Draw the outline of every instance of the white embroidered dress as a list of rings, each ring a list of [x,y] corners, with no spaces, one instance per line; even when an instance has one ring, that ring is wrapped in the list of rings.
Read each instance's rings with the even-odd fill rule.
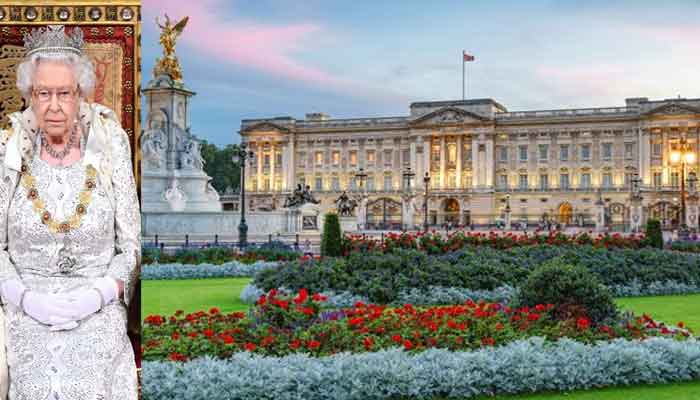
[[[13,132],[3,139],[4,162],[0,185],[0,280],[20,277],[25,285],[33,290],[51,293],[72,291],[81,288],[90,288],[96,278],[107,275],[125,282],[125,298],[129,300],[136,278],[140,253],[140,217],[132,169],[128,138],[111,111],[101,106],[81,104],[80,115],[83,132],[88,132],[87,140],[82,139],[82,159],[68,167],[52,166],[39,158],[40,143],[30,111],[13,115]],[[10,375],[9,399],[34,400],[135,400],[137,396],[137,379],[133,351],[126,332],[126,305],[116,300],[80,322],[73,330],[51,331],[48,326],[39,323],[11,304],[4,305],[7,358]],[[26,189],[19,181],[17,154],[34,176],[39,196],[55,220],[62,221],[73,215],[78,204],[78,195],[85,186],[86,165],[90,164],[98,168],[98,178],[85,214],[79,226],[66,233],[51,233],[33,206]]]

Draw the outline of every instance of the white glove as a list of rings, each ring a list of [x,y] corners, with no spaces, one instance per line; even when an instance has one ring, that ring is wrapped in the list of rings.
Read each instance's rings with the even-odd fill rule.
[[[69,304],[57,295],[52,295],[29,290],[26,293],[22,302],[23,311],[28,315],[42,324],[51,325],[65,325],[75,320],[75,314],[70,308]]]
[[[28,288],[19,280],[13,279],[3,281],[0,287],[0,294],[7,304],[7,302],[14,304],[17,308],[21,308],[20,305],[22,295]]]
[[[76,321],[84,319],[90,315],[99,311],[105,306],[117,298],[118,288],[116,281],[112,278],[108,277],[101,277],[96,280],[93,287],[89,289],[83,289],[58,295],[64,301],[69,303],[69,307],[74,316]]]

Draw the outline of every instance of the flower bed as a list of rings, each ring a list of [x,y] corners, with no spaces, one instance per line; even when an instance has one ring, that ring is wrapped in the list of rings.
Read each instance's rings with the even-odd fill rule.
[[[316,356],[325,356],[343,352],[357,353],[383,350],[398,346],[407,351],[417,352],[432,348],[441,348],[460,351],[501,345],[539,335],[551,341],[567,338],[584,343],[620,338],[631,339],[643,339],[659,336],[683,340],[691,336],[681,323],[676,327],[657,322],[648,316],[636,317],[630,316],[595,325],[585,316],[585,310],[561,320],[554,317],[562,315],[560,307],[552,304],[514,309],[502,304],[470,301],[457,305],[425,308],[415,307],[409,304],[396,308],[358,303],[352,308],[321,311],[321,305],[326,299],[320,294],[309,295],[303,288],[294,298],[279,295],[274,291],[260,297],[248,318],[244,313],[221,314],[218,309],[188,314],[178,312],[172,317],[150,316],[145,319],[143,329],[144,339],[143,360],[160,360],[185,361],[206,355],[227,359],[237,352],[245,351],[270,356],[281,356],[301,352]]]
[[[250,277],[254,276],[261,271],[275,269],[281,265],[277,262],[272,262],[258,261],[252,264],[248,264],[236,261],[230,261],[220,265],[206,264],[157,264],[145,265],[142,269],[140,277],[143,280],[166,280],[189,279],[219,278],[228,277]]]
[[[444,235],[434,230],[426,233],[389,233],[383,236],[383,240],[355,234],[345,234],[342,243],[343,254],[347,255],[357,252],[376,251],[390,252],[396,248],[422,250],[430,254],[443,254],[471,246],[482,246],[500,249],[506,249],[517,247],[538,245],[542,244],[560,246],[584,245],[600,248],[640,248],[645,246],[644,235],[600,234],[595,235],[586,232],[574,235],[569,235],[555,231],[551,232],[528,234],[490,232],[486,233],[467,232],[457,231]]]
[[[415,289],[423,291],[432,286],[447,288],[463,288],[473,290],[492,290],[505,286],[518,287],[534,269],[546,263],[559,262],[584,267],[598,277],[603,284],[612,289],[617,288],[624,291],[633,286],[628,292],[642,294],[646,288],[658,287],[660,283],[669,282],[668,288],[676,287],[682,292],[700,287],[700,256],[648,248],[608,250],[591,246],[562,246],[537,245],[510,248],[504,250],[487,247],[468,247],[442,256],[429,256],[423,251],[396,249],[390,252],[358,252],[343,258],[334,258],[298,260],[287,263],[283,269],[263,271],[256,275],[254,285],[264,290],[283,287],[296,291],[303,288],[316,292],[346,293],[368,299],[376,303],[387,304],[397,302],[401,295]]]
[[[292,249],[288,245],[276,244],[274,241],[272,245],[265,245],[249,249],[245,252],[241,252],[236,249],[221,247],[214,247],[202,249],[183,249],[179,250],[174,254],[169,254],[158,249],[148,248],[142,250],[142,260],[143,264],[201,264],[205,263],[218,265],[233,261],[247,264],[251,264],[260,261],[269,261],[273,262],[288,261],[299,258],[301,253]]]
[[[545,391],[562,391],[619,385],[662,383],[700,379],[700,342],[694,339],[681,342],[666,338],[652,338],[642,341],[617,340],[588,344],[565,339],[553,343],[540,338],[529,338],[494,348],[487,348],[468,352],[433,349],[418,353],[398,349],[356,354],[345,353],[321,358],[298,354],[281,357],[267,357],[249,353],[237,353],[225,360],[202,358],[184,363],[161,361],[145,361],[143,369],[143,398],[153,400],[289,399],[324,400],[347,399],[429,398],[442,397],[466,398],[483,395]]]

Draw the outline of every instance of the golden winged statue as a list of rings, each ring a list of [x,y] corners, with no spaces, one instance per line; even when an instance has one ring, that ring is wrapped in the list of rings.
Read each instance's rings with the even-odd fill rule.
[[[154,77],[163,74],[170,76],[175,81],[182,82],[182,74],[177,57],[175,54],[175,47],[177,39],[184,29],[188,21],[189,17],[185,17],[174,25],[171,22],[169,16],[165,13],[165,25],[161,25],[157,16],[156,23],[161,29],[160,39],[159,42],[163,47],[163,57],[158,59],[154,68]]]

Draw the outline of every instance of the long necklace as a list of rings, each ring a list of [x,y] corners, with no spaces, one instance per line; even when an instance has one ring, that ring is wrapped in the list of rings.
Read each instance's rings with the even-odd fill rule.
[[[31,175],[29,167],[23,162],[21,169],[21,183],[27,192],[27,198],[32,201],[33,208],[40,217],[42,222],[47,226],[50,232],[55,233],[66,233],[80,226],[82,217],[87,213],[87,208],[91,201],[92,192],[96,185],[97,170],[91,165],[86,166],[85,181],[84,186],[78,196],[78,204],[73,215],[61,222],[55,220],[46,208],[43,200],[39,197],[39,193],[36,187],[36,179]]]
[[[47,153],[51,155],[53,158],[61,160],[65,158],[70,151],[70,149],[74,146],[75,142],[76,132],[76,128],[71,132],[68,143],[64,147],[62,151],[58,152],[54,149],[46,138],[46,134],[42,131],[41,134],[41,138],[42,144]]]

